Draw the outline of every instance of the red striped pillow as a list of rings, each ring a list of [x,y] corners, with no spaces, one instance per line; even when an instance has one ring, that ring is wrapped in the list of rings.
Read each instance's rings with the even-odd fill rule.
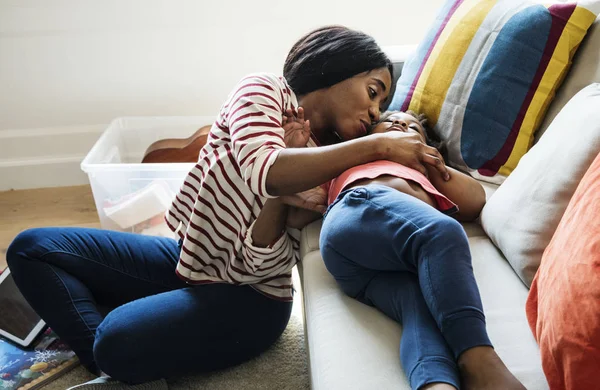
[[[546,2],[531,0],[448,0],[442,8],[427,36],[420,44],[414,56],[404,66],[390,108],[394,110],[410,110],[426,114],[430,124],[447,145],[450,164],[483,180],[500,183],[509,175],[532,144],[534,134],[568,69],[575,52],[600,10],[600,0]]]

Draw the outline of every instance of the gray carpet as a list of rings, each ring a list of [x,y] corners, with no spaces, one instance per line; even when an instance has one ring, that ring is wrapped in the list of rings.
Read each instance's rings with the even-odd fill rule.
[[[219,390],[234,390],[238,389],[249,390],[306,390],[310,389],[302,316],[299,308],[300,302],[296,301],[294,305],[294,310],[287,328],[279,340],[267,351],[259,357],[234,368],[208,374],[192,376],[169,381],[169,390],[190,390],[194,389]],[[79,367],[43,387],[42,390],[64,390],[71,386],[85,382],[95,378],[82,367]]]

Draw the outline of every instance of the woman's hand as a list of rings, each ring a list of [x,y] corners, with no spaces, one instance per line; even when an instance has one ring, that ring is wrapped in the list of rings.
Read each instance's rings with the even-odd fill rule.
[[[302,107],[298,107],[297,114],[290,109],[287,109],[283,117],[282,126],[285,132],[284,135],[284,141],[287,147],[290,148],[305,147],[310,138],[311,132],[310,127],[310,123],[308,120],[304,120],[304,111]]]
[[[447,181],[450,177],[443,158],[438,150],[423,143],[420,135],[413,133],[406,133],[398,131],[391,131],[384,133],[374,134],[370,137],[379,137],[382,154],[388,160],[396,162],[419,171],[427,176],[427,170],[426,166],[430,166],[439,171],[443,179]]]

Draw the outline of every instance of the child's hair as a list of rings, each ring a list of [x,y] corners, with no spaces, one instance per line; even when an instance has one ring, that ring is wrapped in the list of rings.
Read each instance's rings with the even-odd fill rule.
[[[445,143],[440,138],[427,124],[427,117],[422,113],[418,114],[410,110],[404,111],[404,112],[404,113],[412,116],[418,120],[425,131],[426,141],[427,145],[431,146],[437,149],[442,155],[445,161],[447,157],[446,153],[447,151]],[[385,111],[380,117],[378,124],[387,120],[391,115],[402,112],[403,111]]]

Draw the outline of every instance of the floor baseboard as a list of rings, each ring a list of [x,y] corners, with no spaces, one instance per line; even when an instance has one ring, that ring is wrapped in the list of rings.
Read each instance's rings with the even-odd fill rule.
[[[107,125],[88,125],[84,126],[77,126],[11,130],[0,130],[0,191],[15,189],[25,189],[79,185],[88,183],[87,175],[80,170],[80,163],[104,130]]]

